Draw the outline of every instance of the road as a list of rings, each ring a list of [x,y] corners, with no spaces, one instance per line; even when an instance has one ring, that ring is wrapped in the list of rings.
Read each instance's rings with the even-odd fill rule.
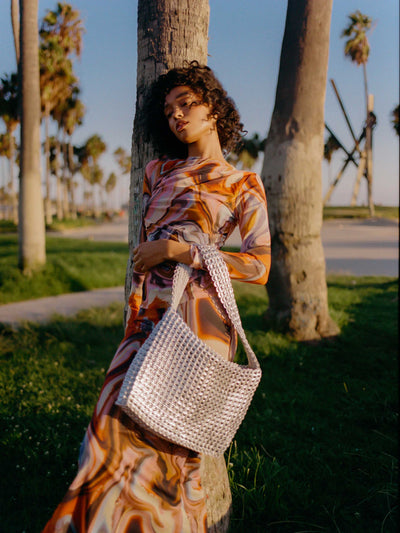
[[[398,221],[374,218],[376,219],[336,219],[324,221],[321,235],[324,249],[328,273],[339,273],[357,275],[373,275],[398,276],[399,246],[399,228]],[[128,225],[125,217],[112,222],[68,231],[60,235],[65,237],[84,238],[95,240],[123,242],[128,242]],[[227,243],[233,246],[240,246],[240,237],[237,230],[230,238]]]

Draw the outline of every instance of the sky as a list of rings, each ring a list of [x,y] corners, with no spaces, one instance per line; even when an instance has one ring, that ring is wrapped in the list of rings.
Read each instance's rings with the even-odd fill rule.
[[[358,9],[374,20],[373,28],[369,35],[370,55],[367,67],[369,90],[374,96],[377,125],[374,131],[374,178],[373,193],[375,204],[399,205],[399,139],[391,125],[391,112],[399,102],[399,8],[397,0],[334,0],[333,5],[325,114],[325,121],[349,151],[353,148],[352,139],[329,80],[334,79],[356,134],[360,134],[365,116],[365,102],[362,67],[355,66],[344,54],[344,40],[340,35],[348,20],[348,15]],[[72,6],[80,11],[86,31],[83,38],[83,51],[81,59],[75,62],[75,69],[80,81],[82,99],[87,111],[82,126],[76,130],[73,139],[74,144],[81,144],[92,134],[100,134],[107,145],[107,152],[100,161],[107,175],[118,168],[112,156],[113,151],[120,146],[130,151],[136,96],[136,38],[137,0],[71,0]],[[249,136],[257,132],[264,138],[268,132],[274,104],[281,48],[285,22],[287,0],[210,0],[209,53],[208,63],[236,103]],[[10,0],[1,0],[0,5],[0,76],[16,70],[10,17]],[[356,176],[356,167],[350,164],[331,197],[330,205],[349,205]],[[343,152],[336,152],[330,165],[323,161],[322,169],[323,189],[324,195],[346,158]],[[129,177],[121,177],[114,201],[127,200]],[[55,9],[56,1],[39,0],[39,20],[50,9]],[[367,203],[366,181],[364,178],[360,191],[358,204]],[[1,157],[0,176],[6,172],[6,161]],[[261,171],[261,159],[255,166],[255,171]],[[0,122],[0,132],[5,131]]]

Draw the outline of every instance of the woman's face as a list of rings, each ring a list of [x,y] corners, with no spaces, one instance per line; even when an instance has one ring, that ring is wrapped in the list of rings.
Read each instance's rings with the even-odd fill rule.
[[[206,104],[201,103],[200,97],[194,93],[190,87],[186,86],[178,86],[171,90],[165,98],[164,114],[168,121],[169,127],[175,136],[182,142],[186,144],[196,143],[209,134],[213,130],[215,130],[216,120],[214,117],[210,117],[210,107]]]

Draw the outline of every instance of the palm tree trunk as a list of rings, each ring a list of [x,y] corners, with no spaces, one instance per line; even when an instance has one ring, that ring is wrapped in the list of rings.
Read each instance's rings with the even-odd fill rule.
[[[272,267],[267,287],[270,304],[267,314],[268,321],[289,332],[298,340],[309,340],[337,334],[338,328],[329,317],[324,255],[320,235],[322,224],[322,185],[321,170],[323,151],[324,108],[329,46],[329,31],[332,0],[288,0],[287,14],[281,54],[279,74],[274,111],[266,144],[262,175],[268,199],[272,242]]]
[[[75,201],[75,195],[74,184],[73,177],[74,179],[73,146],[71,140],[71,138],[69,138],[68,146],[69,178],[70,203],[70,210],[69,208],[71,219],[76,220],[77,216]]]
[[[56,211],[58,220],[62,220],[63,218],[62,192],[62,184],[60,174],[60,158],[61,152],[60,143],[58,139],[56,139],[55,160],[56,187]]]
[[[132,278],[132,253],[138,239],[140,222],[142,183],[146,164],[156,156],[151,146],[143,141],[143,103],[149,86],[159,75],[172,68],[183,66],[184,61],[198,60],[202,65],[207,63],[209,8],[208,0],[197,0],[193,3],[186,0],[138,0],[138,47],[136,108],[132,146],[132,163],[130,189],[129,230],[129,258],[125,286],[126,303],[129,296]],[[231,505],[231,495],[224,457],[217,458],[207,457],[203,463],[203,484],[206,494],[211,495],[207,500],[207,517],[209,532],[224,533],[228,530]]]
[[[46,188],[45,209],[45,217],[47,225],[51,225],[52,221],[52,210],[50,192],[50,151],[49,128],[49,111],[45,109],[45,141],[44,146],[46,170],[45,179]]]
[[[62,145],[63,159],[62,176],[63,198],[63,210],[65,219],[70,217],[69,205],[68,190],[68,175],[67,177],[68,169],[68,162],[67,149],[67,145],[64,138]]]
[[[19,65],[20,57],[20,34],[19,36],[20,31],[19,8],[19,0],[11,0],[11,19],[12,23],[13,35],[16,58],[17,65]]]
[[[24,273],[29,273],[45,264],[46,260],[45,245],[45,231],[40,169],[40,101],[38,43],[38,0],[20,0],[20,11],[21,21],[20,44],[21,56],[20,65],[21,77],[20,90],[21,112],[21,141],[19,221],[19,265]]]
[[[14,175],[15,146],[14,138],[12,132],[10,132],[10,146],[9,169],[10,188],[11,204],[11,217],[14,224],[18,224],[18,207],[17,196],[15,188]]]

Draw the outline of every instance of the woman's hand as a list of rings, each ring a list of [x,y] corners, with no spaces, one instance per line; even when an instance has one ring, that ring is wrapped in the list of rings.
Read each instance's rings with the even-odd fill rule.
[[[188,244],[166,239],[161,239],[159,240],[143,242],[136,247],[133,254],[134,268],[136,272],[145,272],[157,265],[167,260],[174,261],[190,265],[192,261],[190,250],[190,245]]]

